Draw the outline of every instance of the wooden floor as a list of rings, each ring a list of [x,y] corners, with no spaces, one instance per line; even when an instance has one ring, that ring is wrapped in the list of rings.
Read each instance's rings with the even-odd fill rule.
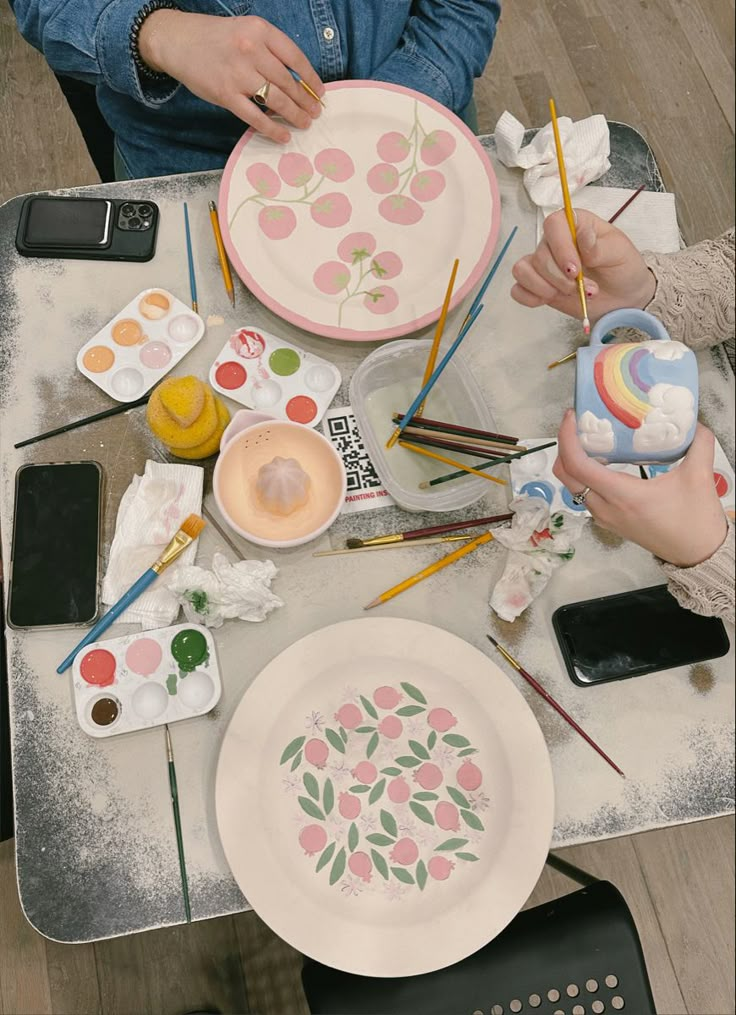
[[[554,93],[559,111],[576,119],[597,111],[637,127],[651,143],[669,189],[676,193],[683,234],[688,242],[718,234],[734,222],[734,0],[507,0],[492,60],[476,91],[481,130],[488,133],[505,108],[529,126],[547,123],[547,98]],[[86,946],[61,946],[37,936],[22,917],[15,888],[12,841],[0,845],[0,1015],[83,1013],[173,1015],[212,1005],[227,1013],[254,1012],[258,1015],[306,1015],[298,978],[299,958],[252,914]],[[734,821],[724,819],[567,850],[564,857],[617,885],[632,908],[641,936],[660,1015],[728,1015],[734,1011]],[[7,5],[0,12],[0,201],[30,190],[95,183],[96,176],[59,89],[43,61],[18,38]],[[530,902],[535,904],[574,887],[557,873],[546,870]]]

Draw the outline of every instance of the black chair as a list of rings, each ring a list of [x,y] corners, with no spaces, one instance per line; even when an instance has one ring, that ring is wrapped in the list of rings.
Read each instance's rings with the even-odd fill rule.
[[[97,103],[95,87],[90,84],[68,76],[56,74],[56,79],[75,118],[93,163],[103,183],[114,182],[115,178],[114,165],[114,134],[102,116]]]
[[[656,1015],[640,941],[630,910],[618,890],[607,881],[598,881],[552,855],[548,863],[585,886],[580,890],[519,914],[499,936],[470,957],[450,967],[422,976],[386,979],[357,976],[340,972],[307,959],[302,970],[303,985],[312,1015],[513,1015],[601,1015],[622,1011],[635,1015]]]
[[[12,784],[10,752],[10,742],[7,671],[5,645],[5,618],[3,602],[2,585],[0,581],[0,842],[12,837],[14,830]]]

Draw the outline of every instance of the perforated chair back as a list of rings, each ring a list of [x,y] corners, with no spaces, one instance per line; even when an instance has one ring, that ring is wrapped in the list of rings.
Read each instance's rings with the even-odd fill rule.
[[[603,881],[519,914],[501,935],[470,957],[450,967],[423,976],[388,979],[354,976],[305,959],[303,983],[311,1015],[526,1015],[641,1015],[656,1015],[639,936],[626,902],[613,884]]]

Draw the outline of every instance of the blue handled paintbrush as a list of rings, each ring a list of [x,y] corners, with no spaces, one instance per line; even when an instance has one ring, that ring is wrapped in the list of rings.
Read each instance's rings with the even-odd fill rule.
[[[181,554],[198,536],[206,525],[205,520],[193,514],[187,517],[178,531],[155,562],[135,583],[108,612],[103,615],[60,665],[56,672],[61,675],[71,666],[76,656],[83,647],[95,641],[117,618],[130,605],[149,587],[164,570],[178,558]]]

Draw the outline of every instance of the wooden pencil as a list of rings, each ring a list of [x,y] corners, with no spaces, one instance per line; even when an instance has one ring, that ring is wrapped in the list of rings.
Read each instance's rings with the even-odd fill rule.
[[[507,485],[505,480],[499,478],[480,471],[470,466],[466,466],[454,460],[409,443],[404,441],[399,441],[399,446],[418,454],[434,459],[462,471],[501,485]]]
[[[446,291],[440,315],[435,331],[422,381],[422,387],[426,384],[434,371],[441,341],[451,300],[460,260],[455,259]],[[424,403],[421,403],[417,412],[421,414]]]
[[[465,544],[416,574],[406,579],[397,585],[381,594],[364,607],[365,610],[371,609],[386,602],[472,552],[479,547],[493,540],[493,533],[486,532]]]
[[[234,287],[230,268],[221,233],[216,205],[214,201],[210,201],[209,205],[210,217],[216,244],[217,252],[224,284],[229,298],[232,305],[235,305]]]
[[[572,239],[577,251],[580,262],[580,267],[576,279],[583,317],[583,330],[586,335],[590,333],[590,322],[588,316],[584,279],[582,269],[582,263],[577,242],[576,225],[569,192],[563,152],[554,100],[550,97],[549,106],[555,143],[560,181],[565,213]]]

